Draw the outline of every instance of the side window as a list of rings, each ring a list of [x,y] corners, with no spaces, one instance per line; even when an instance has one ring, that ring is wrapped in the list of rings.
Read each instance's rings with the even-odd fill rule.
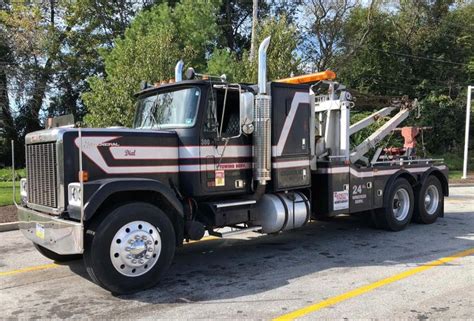
[[[205,133],[215,133],[218,131],[219,125],[218,127],[217,108],[217,95],[216,90],[211,89],[209,94],[208,97],[208,101],[206,109],[204,126],[203,129]]]
[[[237,136],[239,133],[240,119],[239,92],[235,90],[228,90],[226,99],[225,96],[225,89],[215,89],[209,94],[209,98],[205,118],[204,132],[211,133],[216,133],[221,130],[222,125],[222,137],[230,137]],[[224,100],[225,102],[225,110],[224,107]],[[223,111],[225,115],[222,115]]]
[[[240,119],[239,114],[239,110],[235,111],[235,109],[229,110],[228,116],[227,114],[226,116],[225,115],[223,132],[222,133],[224,137],[230,137],[237,136],[239,133]],[[227,111],[226,109],[226,115]]]

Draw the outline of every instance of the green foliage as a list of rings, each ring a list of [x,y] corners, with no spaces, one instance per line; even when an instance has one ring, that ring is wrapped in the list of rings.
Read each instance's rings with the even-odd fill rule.
[[[465,99],[461,96],[454,100],[448,96],[442,95],[436,95],[434,94],[429,96],[421,102],[421,114],[420,125],[434,127],[426,137],[426,146],[429,151],[436,154],[455,153],[461,151],[464,141],[465,106]]]
[[[79,95],[88,88],[85,79],[94,74],[103,73],[103,63],[98,54],[98,50],[107,50],[112,47],[114,38],[121,37],[131,18],[141,6],[129,1],[112,2],[104,0],[88,0],[66,1],[0,1],[0,102],[5,129],[3,135],[7,144],[2,146],[0,152],[0,163],[9,165],[11,157],[8,145],[11,140],[15,140],[17,146],[23,146],[25,133],[43,128],[46,117],[71,114],[79,121],[86,111]],[[24,148],[15,148],[16,163],[24,163]]]
[[[270,45],[267,51],[267,78],[271,80],[288,77],[292,74],[298,73],[300,61],[296,54],[296,50],[298,46],[298,33],[295,25],[289,22],[285,16],[281,16],[276,18],[269,18],[262,21],[257,27],[257,35],[256,44],[260,44],[266,37],[271,36],[271,40]],[[249,51],[245,50],[240,60],[234,53],[224,50],[215,50],[208,61],[208,71],[212,74],[217,74],[226,73],[230,80],[238,82],[256,83],[258,70],[258,57],[249,57]]]
[[[214,75],[218,75],[225,74],[228,81],[235,82],[243,78],[243,74],[245,70],[242,67],[235,53],[229,50],[225,49],[215,49],[212,54],[208,62],[207,69],[209,74]]]
[[[289,77],[292,73],[297,74],[300,61],[296,54],[296,50],[298,46],[298,33],[296,28],[291,22],[290,24],[285,16],[276,18],[271,18],[264,20],[257,30],[257,44],[261,43],[266,37],[270,36],[271,40],[267,56],[267,76],[269,80]],[[257,82],[258,58],[254,57],[247,69],[246,80],[250,82]],[[245,61],[247,56],[243,57]]]
[[[7,182],[12,181],[12,170],[10,167],[0,168],[0,182]],[[16,169],[15,172],[15,179],[18,180],[26,177],[26,173],[25,169]]]
[[[10,0],[0,4],[0,164],[10,164],[9,142],[12,138],[21,147],[24,133],[40,128],[46,117],[72,113],[78,120],[89,111],[86,122],[92,126],[130,125],[133,118],[134,95],[142,79],[151,82],[172,78],[175,63],[182,58],[188,66],[217,75],[225,73],[230,81],[255,83],[257,79],[256,57],[249,57],[252,1],[226,0],[207,0],[139,1],[76,0],[72,1],[15,2]],[[417,124],[436,127],[425,139],[431,153],[456,153],[462,149],[462,128],[467,86],[474,78],[474,4],[468,0],[372,1],[338,1],[259,1],[256,47],[268,35],[272,36],[268,54],[268,79],[272,80],[298,74],[303,70],[332,68],[338,73],[338,81],[361,94],[376,95],[382,98],[405,95],[421,100],[422,116],[420,120],[410,117],[403,125]],[[353,144],[362,140],[374,127],[353,137]],[[366,111],[385,106],[373,99]],[[21,163],[24,149],[16,148],[16,160]],[[365,115],[355,113],[354,120]]]
[[[402,125],[413,125],[432,126],[434,130],[424,137],[428,152],[437,154],[461,151],[464,137],[461,133],[460,124],[464,123],[465,94],[467,85],[472,82],[474,53],[474,4],[460,2],[455,6],[451,6],[452,1],[420,2],[402,1],[399,10],[393,11],[376,10],[372,12],[371,27],[363,45],[359,46],[356,41],[366,27],[368,8],[358,7],[351,12],[345,24],[343,47],[340,56],[342,64],[336,66],[339,80],[350,88],[366,93],[389,97],[407,95],[411,98],[418,98],[421,104],[421,118],[410,117]]]
[[[350,141],[351,147],[353,148],[359,145],[364,140],[367,138],[375,131],[387,122],[391,117],[383,117],[380,118],[372,124],[352,135],[351,134]],[[394,132],[394,133],[386,137],[381,141],[379,142],[378,146],[383,147],[387,146],[402,147],[403,145],[403,140],[400,134]],[[375,111],[364,111],[360,112],[354,111],[351,114],[351,125],[371,115]]]
[[[173,78],[174,66],[179,59],[183,59],[186,63],[199,68],[205,63],[206,54],[211,42],[216,36],[218,31],[215,19],[216,5],[209,1],[195,2],[191,0],[183,0],[173,8],[165,4],[161,4],[139,14],[127,30],[123,39],[117,39],[115,47],[108,53],[104,54],[106,77],[93,77],[88,80],[91,90],[83,94],[83,98],[88,107],[89,113],[86,117],[87,125],[100,127],[117,125],[130,126],[133,120],[134,108],[134,93],[138,91],[140,82],[144,80],[152,83],[162,80]]]
[[[448,167],[450,171],[452,170],[456,171],[457,170],[462,171],[463,167],[463,155],[455,153],[442,153],[444,154],[434,155],[433,158],[442,158]],[[469,160],[469,164],[473,164],[474,158],[474,156],[471,156]]]

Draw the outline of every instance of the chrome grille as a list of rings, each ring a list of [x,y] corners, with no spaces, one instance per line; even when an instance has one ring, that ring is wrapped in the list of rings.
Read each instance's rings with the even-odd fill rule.
[[[26,146],[26,162],[27,170],[28,192],[28,203],[54,208],[57,208],[58,204],[58,188],[57,165],[56,142],[47,142],[49,143],[32,144]]]

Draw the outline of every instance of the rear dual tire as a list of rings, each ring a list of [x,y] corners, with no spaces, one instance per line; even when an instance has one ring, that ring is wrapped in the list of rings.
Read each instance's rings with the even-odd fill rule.
[[[436,176],[430,175],[425,181],[423,185],[419,189],[415,190],[415,197],[416,201],[413,219],[415,222],[425,224],[431,224],[435,222],[438,217],[442,216],[444,208],[444,196],[441,184],[439,180]]]
[[[404,229],[411,221],[414,209],[414,196],[413,189],[409,182],[404,178],[397,178],[389,191],[389,195],[387,198],[387,202],[384,207],[376,210],[373,214],[374,225],[379,228],[382,228],[391,231],[399,231]]]
[[[88,273],[93,281],[107,290],[115,294],[126,294],[135,292],[155,286],[171,264],[174,254],[176,245],[174,228],[166,214],[157,207],[149,203],[137,202],[123,205],[99,216],[87,229],[85,235],[85,243],[84,262]]]
[[[412,219],[416,222],[426,224],[431,224],[435,222],[439,216],[441,216],[444,209],[444,197],[440,180],[431,174],[421,186],[414,191],[411,185],[406,179],[402,178],[396,179],[389,192],[388,201],[382,208],[373,211],[372,216],[373,225],[378,228],[382,228],[392,231],[398,231],[402,230],[409,224]]]

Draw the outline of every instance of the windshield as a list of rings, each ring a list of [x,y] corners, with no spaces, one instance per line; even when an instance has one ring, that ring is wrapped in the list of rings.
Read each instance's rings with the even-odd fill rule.
[[[179,90],[163,92],[138,100],[136,114],[134,124],[134,128],[148,129],[192,127],[195,123],[200,95],[200,89],[196,87],[180,89]]]

